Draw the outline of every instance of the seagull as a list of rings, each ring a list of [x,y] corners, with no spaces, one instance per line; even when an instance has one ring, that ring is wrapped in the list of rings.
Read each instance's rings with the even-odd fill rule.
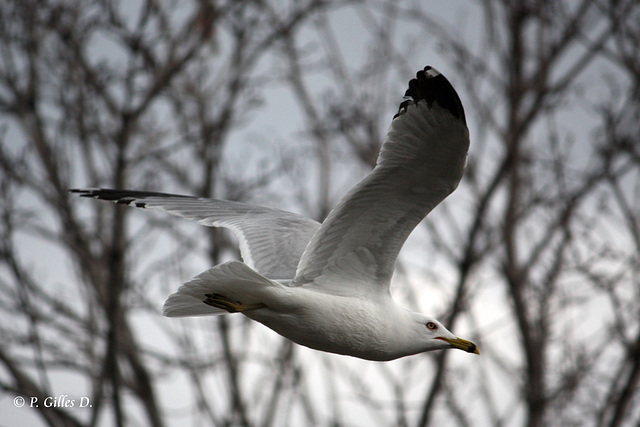
[[[239,202],[153,192],[90,188],[69,190],[82,196],[148,209],[157,209],[207,226],[228,228],[237,238],[243,262],[231,261],[215,266],[182,285],[164,304],[163,315],[170,317],[200,316],[239,313],[264,325],[293,342],[316,350],[376,361],[387,361],[428,351],[453,348],[479,355],[479,348],[473,343],[456,336],[435,318],[403,308],[390,295],[390,282],[399,252],[408,236],[433,208],[456,189],[464,171],[469,145],[469,134],[462,104],[456,91],[446,78],[434,68],[427,66],[412,79],[382,145],[375,168],[346,194],[322,223],[291,212]]]

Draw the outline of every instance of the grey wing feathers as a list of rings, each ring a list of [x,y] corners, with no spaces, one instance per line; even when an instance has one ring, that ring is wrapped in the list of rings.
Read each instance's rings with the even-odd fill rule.
[[[195,221],[205,226],[224,227],[232,231],[238,240],[242,257],[247,264],[261,274],[273,280],[291,280],[303,251],[320,224],[315,221],[300,215],[276,209],[237,202],[153,192],[101,189],[75,189],[70,191],[85,197],[89,197],[142,208],[158,209],[183,218]]]
[[[428,66],[410,82],[407,94],[410,98],[402,103],[383,143],[377,164],[373,171],[351,190],[331,212],[311,241],[302,257],[293,284],[311,286],[320,291],[336,294],[370,294],[374,292],[388,292],[388,287],[398,254],[407,237],[416,226],[430,211],[456,188],[462,176],[469,144],[469,137],[462,106],[454,90],[444,76]]]

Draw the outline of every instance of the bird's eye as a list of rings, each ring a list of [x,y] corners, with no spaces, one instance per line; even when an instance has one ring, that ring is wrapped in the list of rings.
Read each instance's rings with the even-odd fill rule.
[[[431,330],[436,330],[438,328],[436,324],[433,322],[428,322],[427,324],[426,322],[426,327]]]

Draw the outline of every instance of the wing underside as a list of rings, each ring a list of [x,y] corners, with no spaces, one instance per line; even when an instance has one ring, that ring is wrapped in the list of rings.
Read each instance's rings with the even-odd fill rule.
[[[469,143],[469,138],[461,102],[448,81],[434,69],[428,67],[411,81],[407,94],[410,98],[401,104],[400,110],[394,119],[383,143],[377,164],[373,171],[351,190],[332,211],[312,239],[302,257],[293,284],[311,286],[320,291],[337,294],[353,294],[377,292],[388,292],[388,287],[399,251],[410,233],[427,214],[456,188],[463,174]]]
[[[300,215],[276,209],[237,202],[152,192],[102,189],[75,189],[71,192],[78,193],[82,196],[111,201],[140,208],[157,209],[176,216],[195,221],[202,225],[227,228],[237,237],[244,262],[261,274],[273,280],[287,281],[292,279],[301,255],[313,235],[319,227],[319,223]]]

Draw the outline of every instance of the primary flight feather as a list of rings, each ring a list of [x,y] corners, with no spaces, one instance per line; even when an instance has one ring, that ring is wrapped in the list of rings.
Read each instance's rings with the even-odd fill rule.
[[[475,344],[455,336],[434,318],[402,308],[391,299],[389,285],[399,251],[410,233],[427,214],[456,188],[463,174],[469,143],[469,136],[462,104],[455,90],[444,76],[428,65],[412,79],[382,145],[375,168],[338,203],[322,224],[294,213],[244,203],[142,191],[95,189],[75,189],[71,191],[86,197],[108,200],[141,208],[155,208],[208,226],[229,228],[237,238],[244,263],[233,261],[215,266],[182,285],[165,303],[163,313],[171,317],[210,315],[238,312],[263,324],[296,343],[323,351],[382,361],[437,349],[456,348],[480,354]]]

